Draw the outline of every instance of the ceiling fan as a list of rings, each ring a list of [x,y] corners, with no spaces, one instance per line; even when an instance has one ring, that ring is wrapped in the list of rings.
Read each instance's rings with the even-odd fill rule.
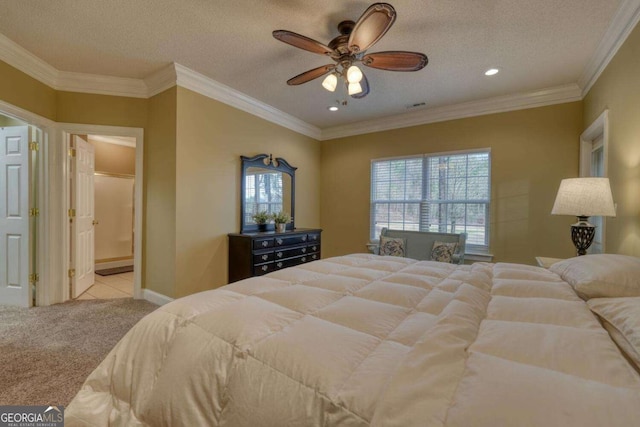
[[[332,92],[336,90],[339,78],[344,79],[349,96],[357,99],[365,97],[369,93],[370,87],[367,79],[355,63],[361,63],[366,66],[377,69],[395,71],[417,71],[425,67],[428,62],[427,56],[421,53],[402,51],[386,51],[367,54],[367,50],[383,37],[396,20],[396,12],[392,5],[385,3],[375,3],[369,6],[357,22],[348,20],[338,23],[339,35],[325,45],[315,40],[287,30],[277,30],[272,33],[274,38],[298,48],[314,53],[325,55],[334,60],[335,64],[329,64],[306,71],[288,80],[287,85],[299,85],[329,74],[323,81],[323,87]]]

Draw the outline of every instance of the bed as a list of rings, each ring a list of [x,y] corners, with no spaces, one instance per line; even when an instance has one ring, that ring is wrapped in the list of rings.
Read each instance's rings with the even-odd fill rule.
[[[531,266],[504,263],[460,265],[363,254],[356,254],[317,261],[176,300],[143,318],[117,345],[92,374],[66,410],[66,425],[117,426],[502,426],[640,426],[640,376],[574,288],[555,272]]]

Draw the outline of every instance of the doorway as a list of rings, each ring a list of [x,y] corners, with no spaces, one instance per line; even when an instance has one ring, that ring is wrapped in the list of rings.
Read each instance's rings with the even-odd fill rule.
[[[69,297],[73,299],[93,299],[132,298],[135,293],[135,274],[138,269],[135,258],[136,248],[136,137],[88,133],[88,134],[69,134],[69,183],[68,187],[69,201],[69,241],[70,278]]]
[[[62,136],[69,154],[64,160],[66,173],[65,198],[69,215],[65,241],[65,256],[69,271],[65,292],[67,299],[142,298],[141,281],[142,177],[143,129],[88,125],[61,124]],[[78,166],[87,163],[90,173],[83,179]],[[87,226],[86,237],[80,237],[83,231],[82,220]],[[85,156],[85,162],[79,160],[80,156]],[[83,181],[86,188],[79,187]]]
[[[38,144],[39,130],[25,122],[12,117],[0,114],[0,249],[0,304],[16,305],[26,307],[34,305],[37,266],[36,239],[38,209],[33,207],[37,201]]]

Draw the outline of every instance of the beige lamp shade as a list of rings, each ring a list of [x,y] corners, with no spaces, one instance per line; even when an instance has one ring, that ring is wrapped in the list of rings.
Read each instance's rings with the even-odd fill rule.
[[[583,178],[578,178],[562,179],[551,214],[556,215],[563,215],[582,216],[586,217],[593,216],[616,216],[609,180],[608,178],[592,177],[587,177]]]

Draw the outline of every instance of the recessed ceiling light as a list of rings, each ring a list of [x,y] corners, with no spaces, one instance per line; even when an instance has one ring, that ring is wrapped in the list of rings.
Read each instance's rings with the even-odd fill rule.
[[[327,108],[329,109],[327,110],[334,112],[339,110],[340,109],[336,106],[331,106]]]
[[[497,68],[490,68],[492,69],[488,69],[484,74],[487,76],[492,76],[497,74],[500,70]]]

